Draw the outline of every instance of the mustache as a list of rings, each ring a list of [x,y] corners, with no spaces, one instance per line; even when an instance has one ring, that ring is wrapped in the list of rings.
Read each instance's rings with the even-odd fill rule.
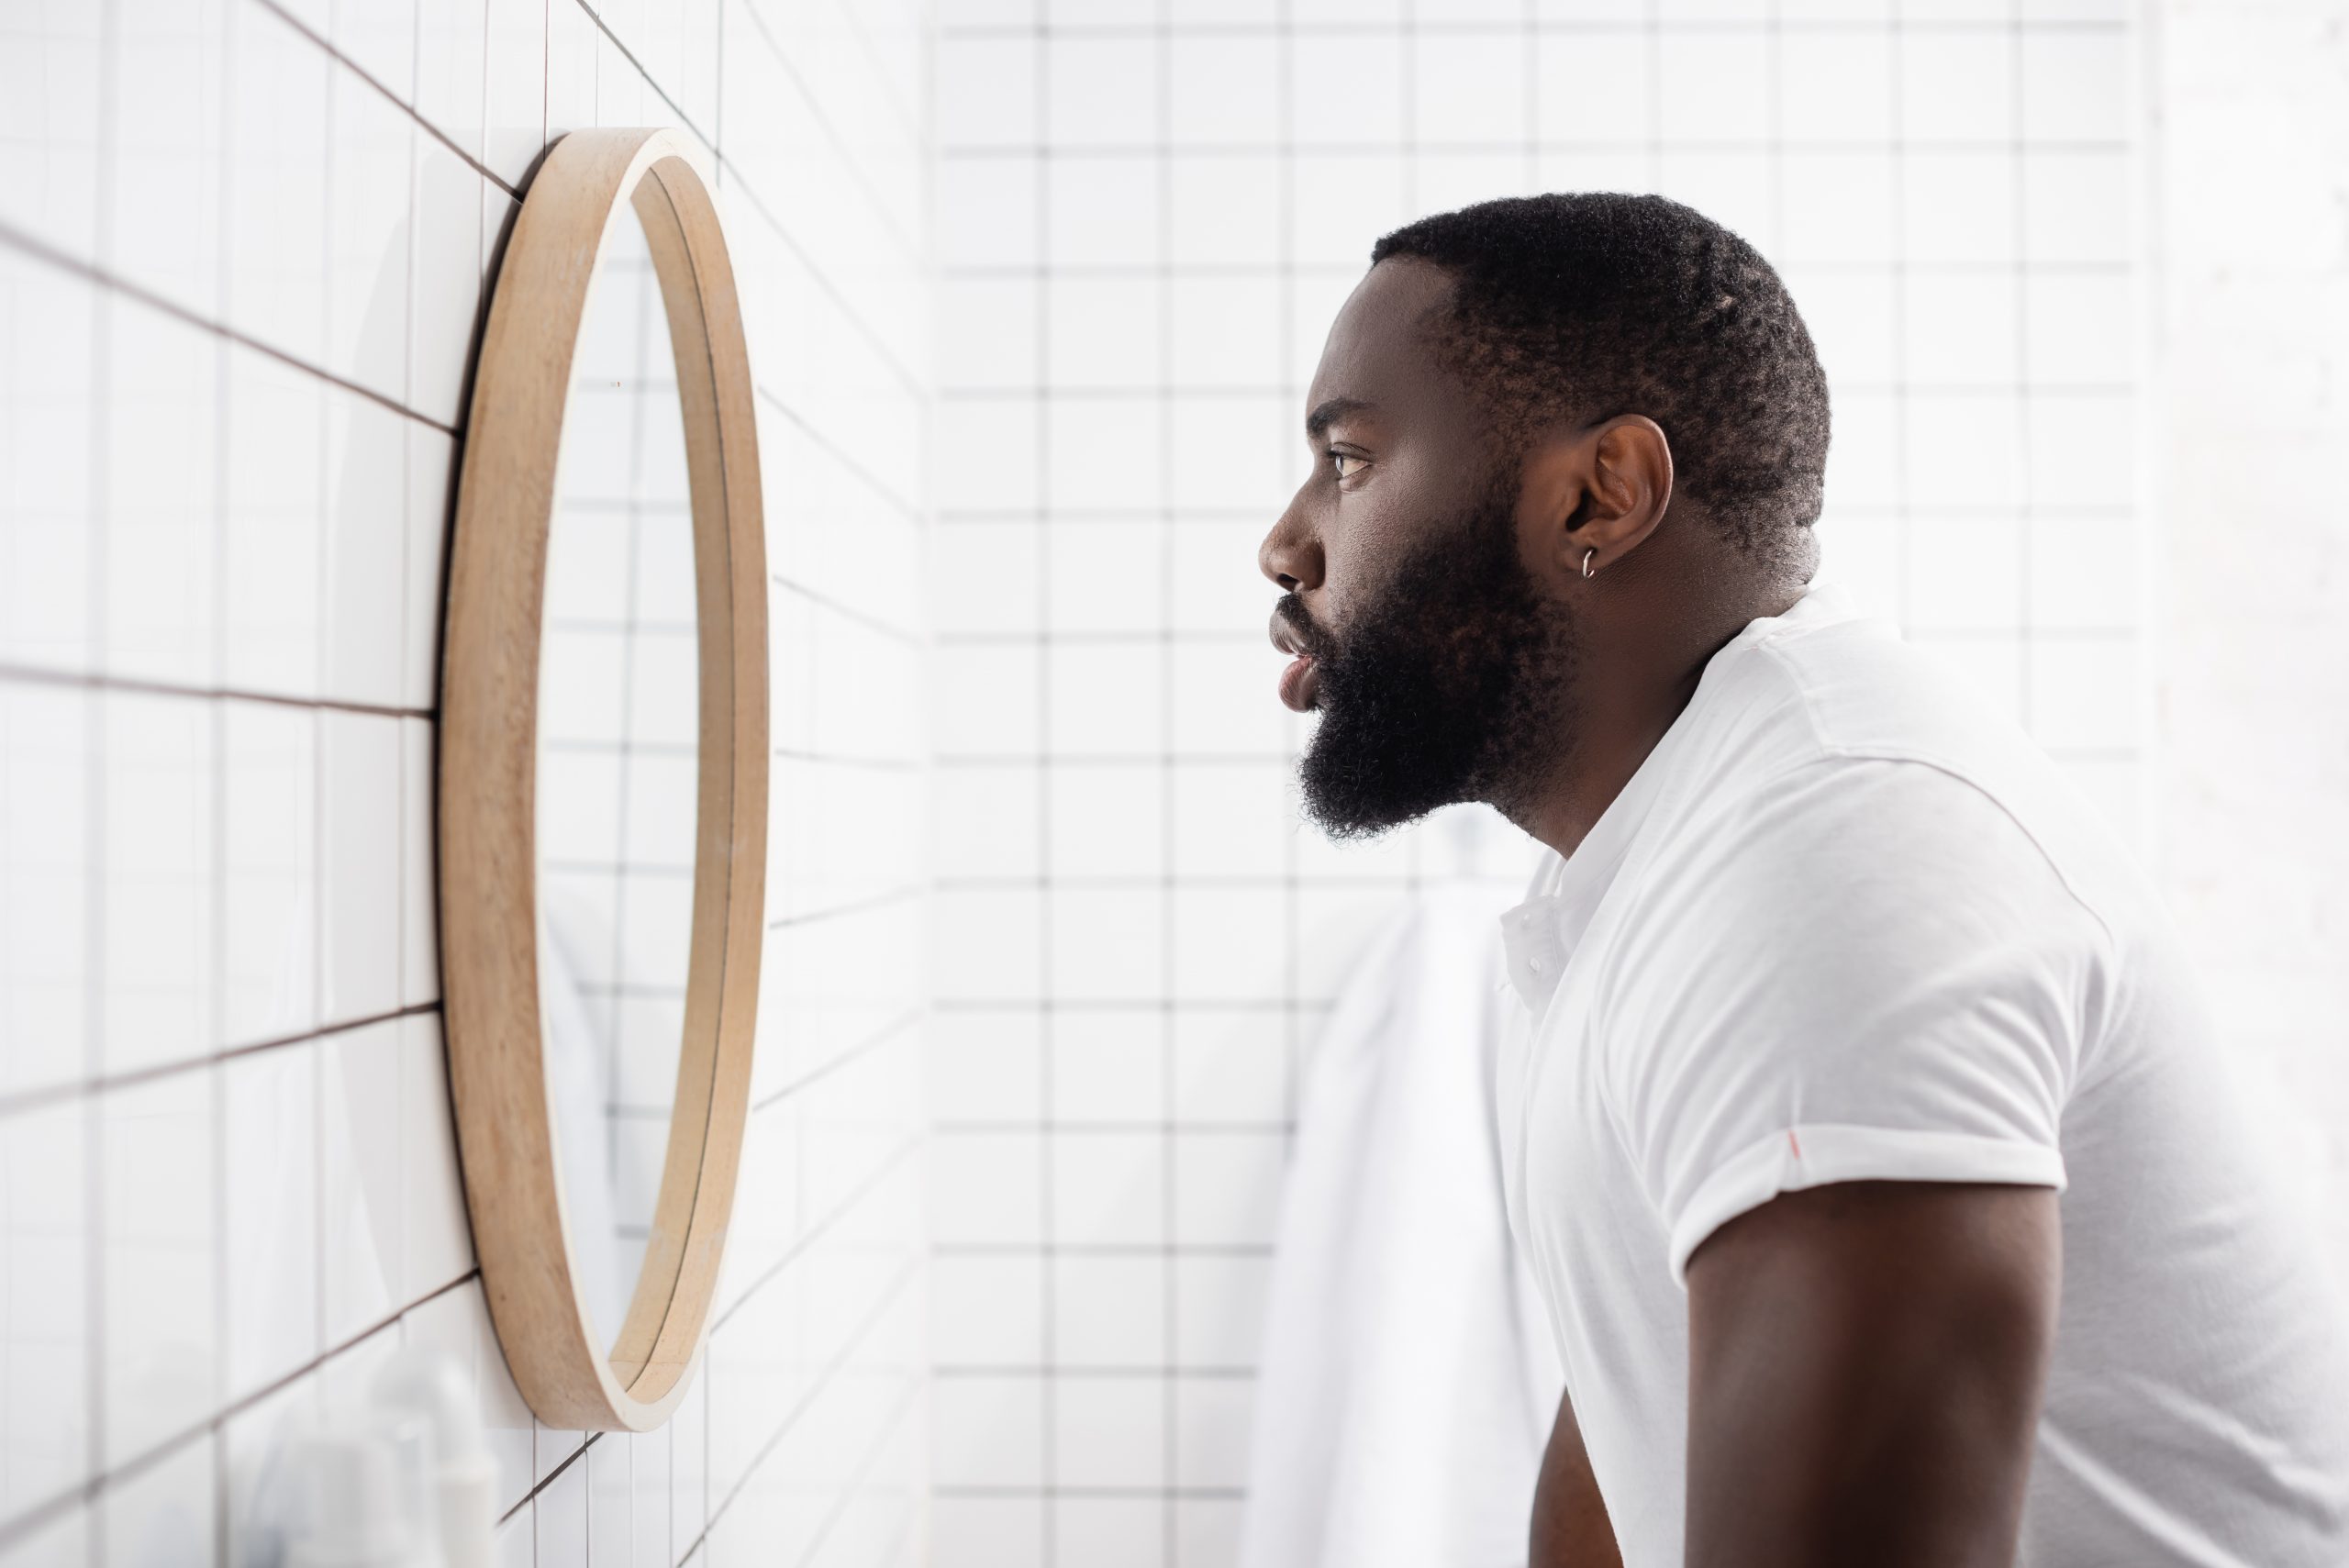
[[[1275,606],[1273,614],[1291,633],[1298,648],[1304,652],[1318,659],[1323,657],[1330,644],[1330,639],[1315,622],[1297,594],[1290,593],[1282,596]]]

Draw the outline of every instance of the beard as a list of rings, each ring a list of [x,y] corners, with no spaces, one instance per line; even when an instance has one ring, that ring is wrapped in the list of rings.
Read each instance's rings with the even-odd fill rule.
[[[1341,638],[1313,624],[1293,594],[1277,609],[1315,658],[1320,722],[1299,765],[1307,815],[1335,839],[1367,839],[1454,803],[1485,801],[1520,823],[1572,741],[1571,676],[1579,639],[1570,608],[1544,594],[1519,557],[1513,484],[1498,484],[1400,562],[1386,585],[1356,614]]]

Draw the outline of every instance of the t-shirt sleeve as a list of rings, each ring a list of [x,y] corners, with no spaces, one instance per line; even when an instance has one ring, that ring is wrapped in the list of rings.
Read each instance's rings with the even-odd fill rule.
[[[1848,1180],[1896,1180],[2065,1185],[2058,1127],[2079,1068],[2083,1026],[2109,945],[2102,927],[2015,818],[1972,784],[1922,762],[1841,761],[1800,768],[1684,838],[1643,880],[1637,940],[1621,949],[1599,995],[1604,1084],[1620,1135],[1670,1240],[1671,1272],[1683,1285],[1688,1256],[1719,1226],[1779,1194]]]

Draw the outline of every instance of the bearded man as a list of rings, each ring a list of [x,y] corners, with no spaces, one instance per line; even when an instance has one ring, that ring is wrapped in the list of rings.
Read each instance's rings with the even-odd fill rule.
[[[2052,764],[2017,729],[1813,576],[1829,429],[1827,383],[1782,281],[1749,244],[1687,207],[1655,197],[1575,194],[1486,203],[1389,234],[1333,325],[1306,403],[1314,471],[1263,544],[1288,705],[1321,714],[1301,771],[1308,811],[1335,835],[1373,835],[1453,802],[1486,801],[1553,851],[1503,929],[1523,1025],[1500,1065],[1498,1146],[1509,1220],[1542,1289],[1567,1381],[1533,1507],[1534,1568],[2339,1568],[2349,1562],[2349,1317],[2259,1154],[2262,1131],[2235,1099],[2186,955],[2140,872]]]

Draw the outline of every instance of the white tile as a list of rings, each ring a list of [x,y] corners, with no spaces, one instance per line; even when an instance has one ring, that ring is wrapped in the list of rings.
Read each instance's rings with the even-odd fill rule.
[[[217,1404],[219,1329],[215,1313],[214,1079],[209,1070],[179,1073],[106,1095],[101,1104],[104,1219],[104,1435],[106,1464],[118,1464],[201,1421]]]
[[[406,494],[407,419],[372,399],[336,390],[328,395],[327,411],[326,584],[322,684],[324,695],[344,701],[390,706],[400,700],[403,656],[403,595],[408,521]]]
[[[100,699],[90,690],[17,684],[0,689],[0,789],[8,806],[0,825],[0,862],[7,871],[0,884],[0,1078],[12,1091],[41,1088],[87,1075],[92,967],[95,958],[89,926],[93,746]]]
[[[1032,756],[1040,744],[1039,653],[1032,648],[996,645],[966,645],[940,649],[932,660],[933,683],[930,735],[937,752],[946,756]]]
[[[1221,1246],[1272,1243],[1275,1238],[1284,1167],[1285,1138],[1277,1132],[1190,1131],[1176,1138],[1174,1160],[1174,1240],[1185,1243]]]
[[[1523,144],[1530,131],[1526,101],[1529,40],[1520,35],[1479,32],[1462,34],[1428,33],[1418,38],[1409,57],[1413,91],[1411,124],[1414,139],[1422,148],[1453,144]]]
[[[582,6],[549,6],[545,15],[545,140],[551,145],[569,131],[596,125],[597,56],[602,37],[592,16]]]
[[[1271,388],[1279,384],[1281,369],[1281,291],[1275,280],[1235,279],[1186,279],[1174,282],[1169,295],[1170,381],[1178,387],[1216,388]]]
[[[2126,30],[2026,30],[2021,39],[2022,120],[2024,135],[2035,140],[2120,140],[2134,130],[2130,76],[2131,37]]]
[[[1035,458],[1040,426],[1039,410],[1033,401],[1006,399],[949,399],[939,404],[933,433],[937,503],[942,510],[1004,511],[1030,507],[1039,500]]]
[[[2143,333],[2137,293],[2126,279],[2104,275],[2057,274],[2029,275],[2024,282],[2026,329],[2024,353],[2027,374],[2033,382],[2065,384],[2119,384],[2133,380],[2140,365],[2139,346]]]
[[[2033,262],[2119,264],[2133,260],[2134,229],[2129,155],[2123,151],[2076,153],[2043,152],[2032,157],[2024,167],[2023,253]]]
[[[417,10],[417,75],[414,103],[418,118],[452,142],[466,157],[482,158],[489,0],[418,0]]]
[[[933,1388],[933,1476],[937,1485],[947,1487],[1030,1486],[1040,1484],[1042,1439],[1042,1385],[1030,1377],[956,1377],[939,1381]]]
[[[1178,1487],[1197,1488],[1244,1485],[1248,1466],[1249,1420],[1253,1385],[1246,1380],[1186,1379],[1174,1384],[1175,1431],[1174,1472]]]
[[[221,849],[222,973],[224,1040],[232,1045],[298,1034],[313,1027],[317,1018],[317,720],[315,713],[288,706],[239,702],[220,709],[225,835]]]
[[[484,161],[493,172],[511,184],[518,183],[537,158],[544,143],[548,82],[548,6],[540,0],[488,0],[484,54]]]
[[[1114,1562],[1125,1568],[1163,1568],[1167,1548],[1167,1500],[1149,1496],[1091,1496],[1080,1491],[1055,1498],[1052,1518],[1056,1562]],[[1063,1469],[1091,1470],[1101,1454],[1071,1461]],[[1099,1401],[1099,1395],[1074,1399],[1081,1410]],[[1154,1427],[1148,1429],[1152,1445],[1163,1447]],[[1094,1420],[1108,1419],[1116,1412],[1103,1411]],[[1133,1468],[1139,1469],[1140,1455],[1133,1455]]]
[[[1217,1368],[1254,1367],[1259,1355],[1273,1266],[1270,1257],[1200,1255],[1176,1258],[1175,1360],[1183,1366]]]
[[[328,328],[326,365],[335,373],[394,401],[405,402],[407,391],[409,228],[413,210],[415,124],[396,105],[342,68],[331,83],[327,268]]]
[[[941,878],[1035,876],[1039,868],[1039,797],[1035,769],[1011,766],[978,766],[941,770],[939,786],[930,791],[932,869]]]
[[[473,1258],[460,1172],[440,1016],[427,1013],[398,1019],[397,1066],[399,1097],[403,1298],[411,1300],[446,1285],[473,1267]]]
[[[1042,1029],[1040,1015],[1029,1010],[1007,1008],[983,1011],[947,1011],[934,1014],[928,1024],[926,1089],[932,1116],[939,1120],[1038,1120],[1041,1114],[1041,1062]]]
[[[202,1434],[173,1450],[166,1457],[106,1487],[102,1502],[106,1562],[130,1568],[150,1565],[213,1562],[217,1494],[214,1471],[217,1448],[209,1434]]]
[[[2020,421],[2013,398],[2002,395],[1920,393],[1908,398],[1907,480],[1909,495],[1934,506],[1976,506],[1986,507],[2009,505],[2020,496]]]
[[[93,1352],[88,1259],[85,1107],[68,1102],[16,1114],[0,1122],[0,1216],[5,1216],[5,1248],[11,1276],[10,1307],[4,1337],[12,1373],[0,1392],[0,1442],[5,1442],[6,1466],[0,1469],[0,1505],[11,1517],[81,1481],[90,1449],[89,1381]]]
[[[635,1564],[635,1568],[669,1568],[676,1560],[671,1530],[672,1433],[667,1429],[631,1435],[625,1440],[630,1451],[630,1483],[632,1534],[628,1551],[621,1559]]]
[[[1054,148],[1146,147],[1159,140],[1161,65],[1157,42],[1149,37],[1053,37],[1046,42],[1044,64],[1044,130]]]
[[[2029,424],[2027,477],[2029,494],[2035,504],[2058,506],[2125,506],[2135,492],[2139,416],[2132,393],[2045,395],[2031,397],[2025,406]]]
[[[1154,762],[1060,769],[1052,777],[1045,796],[1049,804],[1048,864],[1057,878],[1157,877],[1165,870],[1164,845],[1163,773]]]
[[[2018,290],[2011,277],[1970,272],[1949,274],[1924,273],[1908,279],[1901,318],[1904,330],[1905,371],[1913,382],[1943,386],[2010,386],[2018,376]]]
[[[227,277],[229,321],[262,341],[312,363],[322,361],[326,343],[328,208],[329,57],[277,16],[258,6],[235,10],[229,139],[229,253],[239,260]]]
[[[1277,902],[1252,891],[1178,889],[1174,901],[1174,981],[1176,995],[1185,999],[1239,998],[1260,994],[1278,980],[1285,953],[1284,913]]]
[[[1165,1113],[1165,1020],[1155,1013],[1118,1010],[1093,1011],[1073,1006],[1056,1012],[1052,1035],[1053,1084],[1051,1104],[1053,1120],[1061,1125],[1154,1123]]]
[[[938,342],[936,372],[941,390],[1033,388],[1037,380],[1039,289],[1035,281],[1021,277],[946,278],[940,281],[937,309]]]
[[[1026,1568],[1044,1560],[1044,1500],[1037,1496],[946,1496],[935,1497],[930,1506],[933,1568]]]
[[[1158,892],[1066,888],[1054,893],[1050,928],[1050,977],[1053,995],[1062,998],[1097,1001],[1149,1001],[1165,995],[1163,897]]]
[[[1788,28],[1778,38],[1778,96],[1783,134],[1790,140],[1880,144],[1890,139],[1893,126],[1894,36],[1886,30]]]
[[[1048,349],[1046,373],[1057,391],[1071,388],[1152,388],[1162,381],[1162,285],[1150,279],[1074,277],[1055,280],[1049,290],[1044,339]],[[1136,404],[1136,419],[1141,417],[1149,406]]]
[[[1030,266],[1041,260],[1036,218],[1043,165],[1032,157],[1008,155],[942,160],[937,170],[936,243],[942,268]]]
[[[2014,38],[2001,30],[1920,29],[1904,32],[1900,37],[1899,95],[1902,135],[1912,141],[2003,144],[2011,139],[2016,128]]]
[[[45,668],[89,669],[95,665],[90,582],[95,520],[93,498],[94,407],[95,288],[85,281],[12,250],[0,252],[0,378],[10,414],[0,424],[0,462],[12,480],[0,500],[0,546],[7,569],[0,577],[0,647],[14,660]]]
[[[645,123],[651,117],[647,109],[647,101],[658,102],[648,90],[643,75],[611,35],[599,31],[596,51],[596,91],[595,125],[609,128],[623,128]]]
[[[211,317],[219,312],[229,24],[229,0],[199,0],[195,5],[141,4],[117,16],[114,29],[113,125],[107,245],[110,268],[184,307]]]
[[[1044,736],[1052,751],[1096,756],[1139,756],[1155,753],[1163,744],[1162,699],[1164,650],[1153,643],[1120,644],[1097,642],[1053,646],[1045,654],[1047,690]]]
[[[1292,194],[1275,214],[1275,244],[1285,227],[1293,261],[1299,265],[1328,266],[1340,270],[1336,299],[1341,301],[1368,264],[1374,241],[1412,217],[1404,195],[1409,165],[1400,157],[1334,153],[1326,155],[1299,154],[1292,160]],[[1308,373],[1319,351],[1331,313],[1319,310],[1295,325],[1306,340],[1305,351],[1290,355],[1297,374]],[[1186,250],[1195,250],[1212,238],[1188,224],[1177,231]],[[1191,192],[1192,206],[1204,198],[1204,192]]]
[[[1887,153],[1869,151],[1787,154],[1781,168],[1785,220],[1780,258],[1794,262],[1890,264],[1899,221],[1894,161]]]
[[[417,137],[413,260],[407,317],[409,334],[408,406],[428,417],[453,427],[463,418],[462,400],[474,350],[474,326],[482,297],[482,210],[485,182],[473,167],[434,138]]]
[[[215,736],[212,707],[195,699],[116,693],[105,699],[104,953],[103,1060],[111,1071],[129,1070],[194,1056],[215,1043],[213,942],[218,849],[214,831]]]
[[[1287,1022],[1280,1014],[1184,1010],[1175,1016],[1173,1048],[1174,1114],[1179,1122],[1208,1121],[1275,1123],[1286,1118],[1289,1100],[1289,1068],[1286,1038]]]
[[[590,1561],[589,1488],[589,1464],[576,1462],[549,1481],[535,1497],[536,1558],[538,1563],[585,1564]]]
[[[1058,1130],[1051,1136],[1052,1239],[1062,1245],[1157,1245],[1167,1240],[1164,1208],[1166,1171],[1164,1140],[1155,1133]]]
[[[1038,1257],[952,1256],[937,1258],[931,1264],[931,1352],[940,1367],[1013,1367],[1037,1364],[1044,1356],[1042,1305],[1044,1265]]]
[[[384,1319],[399,1307],[404,1238],[402,1146],[399,1109],[402,1062],[399,1023],[388,1022],[331,1035],[319,1045],[319,1115],[323,1322],[327,1343],[340,1343]]]
[[[1046,166],[1048,234],[1045,259],[1055,266],[1155,263],[1160,258],[1162,203],[1155,162],[1148,157],[1109,156],[1054,160]]]
[[[1166,1386],[1158,1377],[1106,1377],[1056,1378],[1051,1385],[1054,1437],[1054,1483],[1064,1487],[1155,1487],[1163,1482],[1165,1466],[1164,1446]]]
[[[1954,519],[1937,518],[1912,524],[1909,531],[1907,607],[1909,626],[1936,630],[2015,630],[2021,617],[2023,528],[2012,517],[1994,515]]]
[[[217,530],[216,474],[220,447],[220,340],[217,336],[142,306],[124,306],[112,311],[108,381],[108,479],[106,612],[107,669],[116,674],[195,685],[208,684],[214,676]]]
[[[294,695],[316,695],[319,678],[320,606],[324,506],[325,395],[320,382],[260,353],[231,348],[229,358],[226,506],[221,606],[225,683],[233,688]]]
[[[412,1006],[437,999],[440,995],[436,858],[433,728],[427,719],[401,720],[402,778],[399,889],[400,931],[400,1005]]]
[[[1289,217],[1277,171],[1272,160],[1178,155],[1169,164],[1167,260],[1179,267],[1227,264],[1275,265],[1283,261],[1282,248]],[[1146,234],[1140,224],[1124,225],[1130,242],[1105,259],[1157,260],[1155,225]],[[1055,250],[1055,261],[1076,259]]]
[[[401,719],[330,710],[321,718],[324,781],[320,905],[324,969],[320,1015],[329,1021],[374,1017],[396,1007],[399,990]]]
[[[590,1560],[609,1562],[627,1562],[632,1554],[634,1543],[631,1457],[626,1433],[605,1433],[587,1450],[584,1466],[573,1466],[585,1469],[589,1521],[586,1546]]]
[[[1768,134],[1771,72],[1767,41],[1758,31],[1715,31],[1690,29],[1664,32],[1657,41],[1658,122],[1665,142],[1744,143],[1761,139]]]
[[[419,0],[370,0],[366,5],[333,5],[328,36],[339,53],[373,79],[392,99],[404,104],[416,98]]]
[[[1169,437],[1169,492],[1177,506],[1261,508],[1268,525],[1287,500],[1295,471],[1297,413],[1291,398],[1264,395],[1175,401]]]
[[[223,1165],[225,1184],[226,1394],[231,1400],[244,1397],[302,1367],[319,1353],[318,1176],[317,1138],[319,1099],[317,1045],[308,1042],[255,1053],[223,1064]]]
[[[2016,256],[2014,162],[2011,153],[2002,151],[1910,153],[1902,162],[1903,241],[1910,263],[1991,263],[2009,261]]]
[[[1359,34],[1321,35],[1289,48],[1291,114],[1297,142],[1306,145],[1342,142],[1364,147],[1397,144],[1401,139],[1403,93],[1407,78],[1402,38],[1396,34],[1364,30]],[[1186,55],[1177,51],[1175,99],[1179,114],[1191,86],[1185,70]],[[1203,73],[1197,81],[1197,92],[1220,96],[1222,86]],[[1300,166],[1296,183],[1301,199],[1309,186]]]
[[[1269,146],[1279,139],[1281,49],[1278,39],[1256,33],[1245,36],[1174,37],[1167,47],[1167,65],[1171,84],[1168,123],[1171,141],[1177,148],[1236,145]],[[1350,128],[1349,135],[1371,133]]]
[[[1166,1328],[1170,1260],[1162,1256],[1062,1254],[1052,1260],[1053,1358],[1056,1365],[1076,1368],[1139,1368],[1162,1365],[1167,1351]]]
[[[1040,1239],[1042,1212],[1041,1153],[1036,1135],[1025,1133],[970,1132],[941,1135],[933,1140],[928,1156],[931,1187],[932,1237],[941,1245],[967,1244],[983,1245],[1031,1244]]]

